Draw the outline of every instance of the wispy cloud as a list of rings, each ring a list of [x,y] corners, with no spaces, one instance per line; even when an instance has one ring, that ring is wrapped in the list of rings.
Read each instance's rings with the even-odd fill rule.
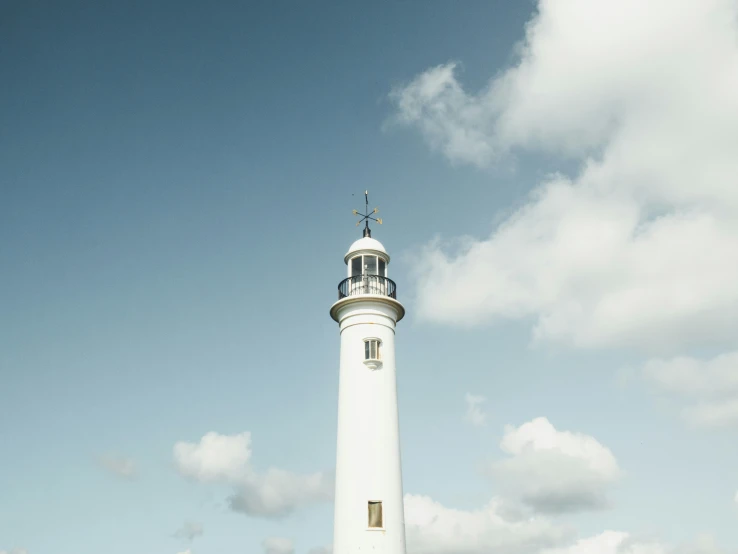
[[[663,392],[671,394],[683,400],[686,404],[682,411],[682,416],[689,425],[700,427],[721,427],[738,425],[738,352],[729,352],[707,359],[702,359],[684,356],[665,359],[651,359],[644,364],[642,370],[644,376]]]
[[[268,538],[263,542],[264,554],[294,554],[295,551],[293,541],[287,538],[274,537]]]
[[[486,402],[486,398],[482,396],[473,395],[470,393],[466,393],[465,400],[467,407],[465,415],[465,420],[474,426],[481,426],[485,424],[487,415],[482,408],[482,404]]]
[[[126,479],[132,479],[137,475],[138,471],[137,466],[133,459],[123,456],[107,454],[99,457],[98,460],[101,466],[113,474]]]
[[[174,533],[174,537],[179,538],[185,539],[189,541],[193,540],[197,537],[203,535],[204,529],[202,524],[195,522],[188,521],[183,524],[184,525]]]

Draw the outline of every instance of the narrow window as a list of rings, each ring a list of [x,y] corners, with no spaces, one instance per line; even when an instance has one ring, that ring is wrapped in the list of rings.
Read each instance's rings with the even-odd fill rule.
[[[380,349],[381,343],[378,339],[369,339],[365,341],[365,360],[377,360],[381,359],[381,353]]]
[[[379,275],[383,277],[386,277],[386,265],[384,260],[380,258],[378,262],[378,268],[379,266],[378,275]]]
[[[368,501],[368,528],[383,528],[382,501]]]

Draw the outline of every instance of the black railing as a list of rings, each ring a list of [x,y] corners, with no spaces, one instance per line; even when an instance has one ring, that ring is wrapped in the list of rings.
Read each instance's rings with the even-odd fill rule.
[[[389,278],[377,275],[360,275],[346,278],[338,284],[338,298],[341,299],[349,296],[370,294],[386,296],[396,299],[396,283]]]

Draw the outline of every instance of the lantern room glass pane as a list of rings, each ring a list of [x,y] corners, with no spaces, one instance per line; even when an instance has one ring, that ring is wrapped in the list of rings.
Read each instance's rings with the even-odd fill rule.
[[[370,356],[370,341],[366,341],[365,344],[365,359],[367,360],[371,359]]]
[[[362,256],[357,256],[351,260],[351,277],[360,276],[362,273]]]
[[[384,260],[380,258],[378,262],[378,275],[385,277],[386,277],[386,264]]]
[[[377,256],[364,256],[365,274],[370,275],[377,275]]]

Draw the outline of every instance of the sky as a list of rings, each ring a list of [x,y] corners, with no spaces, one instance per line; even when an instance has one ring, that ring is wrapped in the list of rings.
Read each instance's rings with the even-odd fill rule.
[[[324,554],[331,553],[338,379],[339,332],[328,312],[345,271],[342,255],[360,234],[350,210],[362,207],[364,189],[385,222],[373,232],[393,257],[388,271],[407,310],[396,339],[406,529],[409,554],[734,554],[738,552],[738,192],[738,3],[733,0],[620,0],[297,2],[9,2],[0,4],[0,554],[230,554]]]

